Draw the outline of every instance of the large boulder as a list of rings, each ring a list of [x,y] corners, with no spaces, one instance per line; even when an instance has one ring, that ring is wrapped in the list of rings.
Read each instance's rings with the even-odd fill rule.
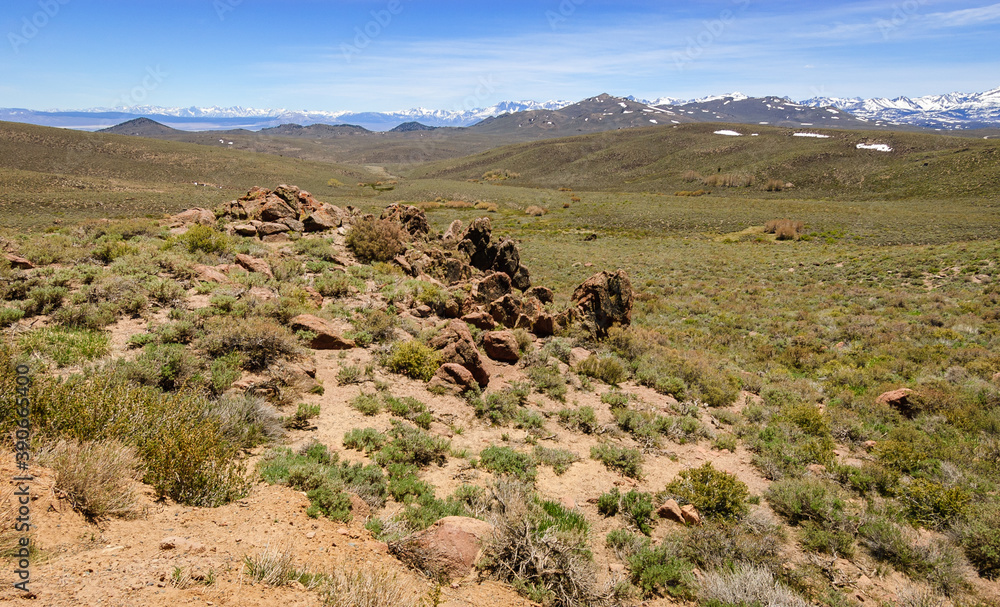
[[[433,348],[439,350],[443,361],[459,364],[469,371],[482,389],[489,384],[490,376],[483,363],[482,357],[472,337],[467,324],[460,320],[454,319],[448,322],[446,327],[427,342]]]
[[[575,305],[575,316],[581,320],[584,325],[599,337],[606,336],[608,329],[615,325],[630,325],[634,295],[628,275],[624,270],[619,270],[614,273],[604,271],[590,277],[575,290],[572,298]]]
[[[298,211],[289,203],[283,198],[275,195],[271,195],[266,198],[260,210],[260,219],[266,222],[276,222],[283,219],[298,219]]]
[[[481,217],[474,220],[469,226],[458,245],[459,249],[468,255],[471,265],[484,272],[502,272],[510,278],[513,286],[523,291],[530,288],[530,276],[526,268],[521,266],[519,253],[516,243],[509,239],[503,239],[498,242],[491,242],[492,234],[492,226],[489,217]]]
[[[486,276],[476,284],[475,294],[477,300],[482,303],[488,303],[500,298],[510,293],[512,288],[510,278],[507,274],[500,272],[495,272]]]
[[[513,332],[508,330],[488,332],[483,336],[483,348],[486,353],[491,359],[504,362],[517,363],[520,359],[521,355],[518,344]]]
[[[275,278],[267,261],[245,254],[238,254],[235,260],[237,264],[249,272],[262,274],[270,278]]]
[[[476,268],[485,271],[492,267],[492,259],[487,255],[492,232],[491,220],[487,217],[480,217],[473,220],[470,224],[459,243],[459,248],[469,256],[471,265]]]
[[[339,331],[328,321],[310,314],[302,314],[291,319],[289,324],[292,329],[297,331],[302,330],[311,332],[315,335],[309,344],[312,349],[321,350],[344,350],[354,348],[356,344],[352,341],[341,336]]]
[[[460,394],[470,389],[477,387],[477,383],[471,372],[461,365],[456,363],[444,363],[437,371],[429,383],[429,388],[439,388],[454,394]]]
[[[302,221],[304,228],[306,232],[317,232],[335,229],[341,225],[341,220],[338,214],[331,214],[326,208],[321,208],[305,216]]]
[[[27,259],[11,253],[4,253],[3,257],[13,268],[20,269],[31,269],[35,266]]]
[[[484,521],[467,517],[450,516],[441,519],[425,530],[417,532],[389,545],[390,552],[408,564],[432,578],[449,580],[464,578],[472,572],[484,544],[493,534],[493,526]]]

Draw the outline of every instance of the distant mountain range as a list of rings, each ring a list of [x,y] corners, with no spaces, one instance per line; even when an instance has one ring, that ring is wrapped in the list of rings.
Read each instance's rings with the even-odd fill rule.
[[[638,104],[645,108],[623,108],[623,112],[672,112],[676,121],[683,122],[678,116],[698,121],[713,120],[744,123],[793,124],[798,123],[847,127],[846,120],[873,126],[905,125],[941,129],[968,129],[1000,126],[1000,87],[981,93],[954,93],[913,98],[875,99],[818,97],[798,102],[785,97],[753,98],[737,93],[687,100],[670,97],[654,99],[622,98],[621,102]],[[316,124],[355,125],[374,131],[387,131],[408,124],[404,129],[470,126],[489,119],[528,112],[554,112],[577,104],[566,101],[528,101],[504,101],[486,108],[443,110],[421,108],[386,112],[336,112],[234,107],[186,108],[169,108],[150,106],[41,111],[12,108],[0,109],[0,120],[87,130],[101,130],[142,116],[176,129],[191,131],[243,129],[257,130],[291,124],[305,126]],[[807,108],[842,111],[838,122],[822,114],[805,121]],[[780,108],[786,108],[789,113],[779,118]],[[632,122],[649,124],[650,119],[638,120]]]

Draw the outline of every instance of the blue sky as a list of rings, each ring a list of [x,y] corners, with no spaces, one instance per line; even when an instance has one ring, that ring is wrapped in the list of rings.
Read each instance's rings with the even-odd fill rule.
[[[322,110],[382,111],[418,107],[457,109],[487,106],[502,100],[577,100],[603,92],[624,96],[688,98],[735,91],[753,95],[777,94],[799,99],[817,96],[914,96],[955,91],[974,92],[1000,87],[1000,3],[953,0],[909,0],[807,3],[781,0],[696,0],[687,2],[578,0],[512,1],[492,3],[414,0],[342,1],[272,0],[5,0],[0,19],[0,108],[65,109],[129,105],[220,106]]]

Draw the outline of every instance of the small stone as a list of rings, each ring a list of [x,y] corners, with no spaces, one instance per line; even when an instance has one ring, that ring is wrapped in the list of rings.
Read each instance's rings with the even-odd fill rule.
[[[306,534],[306,538],[308,539],[312,539],[316,537],[316,532],[312,531],[311,531]]]

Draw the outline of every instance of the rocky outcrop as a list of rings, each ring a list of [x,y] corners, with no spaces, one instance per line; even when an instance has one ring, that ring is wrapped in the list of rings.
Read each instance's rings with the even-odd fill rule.
[[[310,314],[302,314],[291,319],[288,326],[297,331],[309,331],[315,335],[309,343],[310,348],[318,350],[344,350],[354,348],[356,344],[351,340],[344,338],[336,328],[326,320]]]
[[[569,320],[577,320],[598,337],[605,337],[609,328],[615,325],[630,325],[634,295],[628,275],[625,271],[619,270],[614,273],[604,271],[590,277],[574,291],[572,298],[574,306],[568,315]]]
[[[352,215],[353,211],[350,206],[346,212],[335,206],[317,201],[310,193],[295,186],[280,185],[273,191],[254,186],[244,197],[223,204],[212,214],[213,224],[216,215],[231,222],[227,228],[230,234],[249,237],[256,236],[267,241],[285,239],[280,235],[288,233],[319,232],[335,229],[343,225],[344,220]]]
[[[482,357],[465,322],[455,319],[449,322],[446,327],[428,341],[429,345],[440,352],[443,361],[459,364],[470,372],[481,388],[485,388],[489,382],[490,376],[483,363]]]
[[[423,237],[428,233],[429,229],[425,213],[422,209],[410,205],[392,204],[382,211],[380,219],[386,219],[398,222],[413,237]]]
[[[522,291],[530,288],[530,276],[528,270],[521,265],[519,252],[515,242],[508,239],[502,239],[497,242],[492,242],[492,228],[490,219],[486,217],[481,217],[472,221],[458,245],[459,249],[467,255],[472,266],[484,272],[501,272],[507,275],[511,280],[512,285]]]
[[[473,571],[483,545],[493,534],[493,526],[484,521],[467,517],[452,516],[441,519],[425,530],[413,534],[389,545],[390,552],[411,566],[434,579],[443,579],[447,580],[464,578]]]

